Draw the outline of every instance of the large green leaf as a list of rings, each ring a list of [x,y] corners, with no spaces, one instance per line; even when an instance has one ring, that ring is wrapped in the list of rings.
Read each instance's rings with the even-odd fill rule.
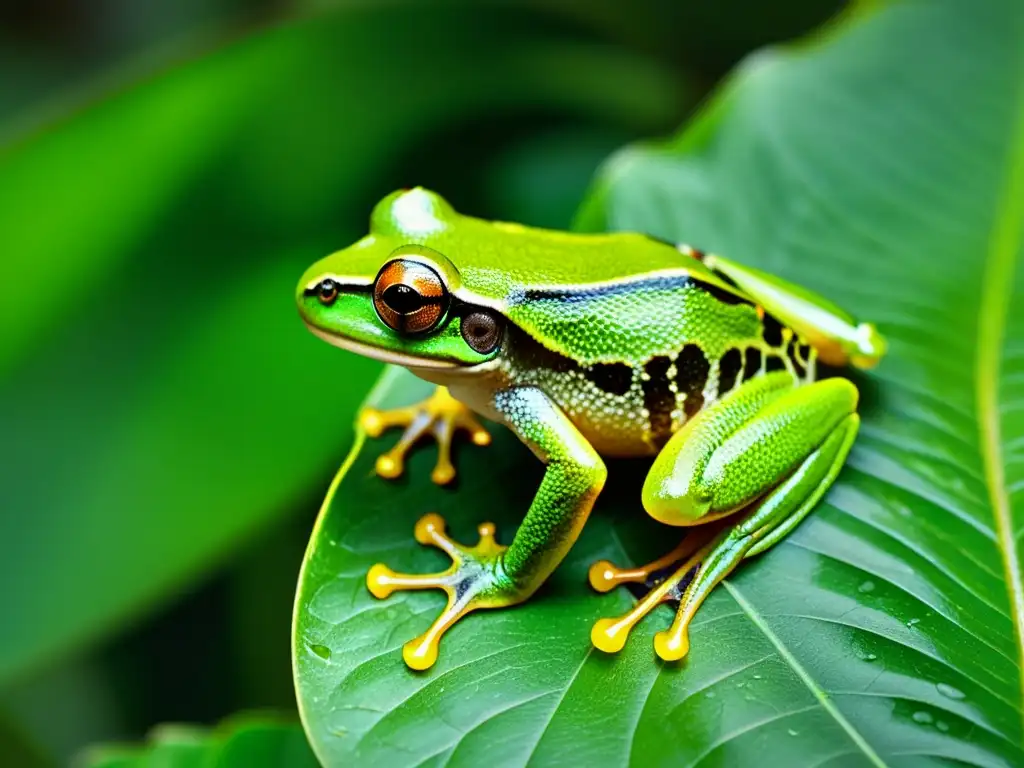
[[[806,284],[878,324],[891,340],[891,354],[874,373],[858,376],[865,425],[847,467],[821,507],[778,547],[741,567],[704,605],[691,631],[691,656],[681,665],[656,663],[650,639],[672,616],[666,607],[644,622],[620,657],[590,650],[588,633],[594,618],[618,613],[633,601],[625,591],[597,597],[585,585],[585,568],[596,557],[638,561],[665,545],[665,533],[644,519],[637,492],[643,465],[612,463],[611,480],[579,542],[545,590],[520,609],[472,615],[446,636],[438,666],[424,675],[403,668],[400,644],[422,631],[444,602],[440,595],[404,593],[376,602],[363,587],[366,568],[377,559],[408,570],[432,570],[446,559],[412,543],[413,520],[428,510],[446,514],[457,537],[471,538],[475,523],[493,517],[507,542],[541,473],[528,451],[502,432],[491,450],[462,456],[463,479],[456,493],[433,490],[425,480],[430,457],[418,457],[408,482],[391,487],[368,476],[377,444],[359,446],[314,532],[298,595],[294,654],[304,721],[323,762],[400,765],[885,765],[1022,765],[1021,627],[1024,622],[1019,543],[1024,499],[1024,271],[1020,267],[1024,221],[1024,7],[1016,2],[877,3],[854,13],[814,42],[751,57],[694,124],[668,143],[626,150],[611,160],[580,218],[581,228],[637,229],[731,255]],[[409,401],[417,394],[404,381],[388,378],[373,398]]]
[[[276,26],[115,95],[0,153],[0,252],[8,269],[0,286],[0,461],[4,475],[0,517],[0,682],[105,631],[174,589],[309,493],[338,460],[350,438],[346,426],[379,367],[335,353],[301,329],[292,298],[296,278],[312,260],[360,235],[373,197],[400,183],[390,165],[424,136],[481,115],[554,111],[633,130],[662,121],[677,105],[673,83],[647,61],[535,25],[536,18],[513,10],[462,3],[400,3],[360,4]]]

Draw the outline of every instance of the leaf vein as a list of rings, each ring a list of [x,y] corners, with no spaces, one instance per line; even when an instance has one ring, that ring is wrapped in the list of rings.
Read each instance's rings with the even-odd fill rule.
[[[754,625],[760,630],[776,649],[780,656],[784,660],[817,700],[819,705],[832,717],[864,755],[871,764],[878,768],[886,768],[886,764],[864,738],[829,699],[825,692],[765,622],[763,618],[746,599],[733,582],[723,581],[724,585],[741,608],[748,616]]]
[[[565,687],[551,711],[546,723],[541,730],[536,741],[532,747],[524,762],[524,766],[528,766],[534,756],[539,745],[554,719],[557,712],[569,691],[577,679],[584,666],[594,650],[593,646],[589,646],[587,650],[579,664],[567,682]]]
[[[914,651],[942,665],[951,671],[977,686],[1008,706],[1013,707],[1015,702],[1001,695],[977,679],[950,665],[948,661],[936,654],[928,652],[924,649],[907,643],[897,638],[869,628],[838,619],[829,618],[805,614],[785,613],[776,615],[840,625],[872,635],[894,643],[908,650]]]

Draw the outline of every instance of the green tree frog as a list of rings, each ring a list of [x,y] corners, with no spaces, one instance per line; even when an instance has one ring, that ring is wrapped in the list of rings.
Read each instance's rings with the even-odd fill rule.
[[[448,605],[424,634],[406,643],[402,654],[408,666],[419,671],[435,664],[442,634],[471,610],[509,606],[527,600],[553,571],[576,540],[606,480],[605,457],[652,456],[641,499],[648,514],[668,526],[695,527],[672,552],[641,568],[618,568],[603,560],[590,568],[591,585],[603,592],[625,582],[647,582],[651,590],[625,616],[598,620],[590,635],[595,647],[609,653],[620,650],[637,621],[664,600],[679,600],[673,624],[655,635],[655,653],[664,660],[678,660],[688,652],[687,626],[709,592],[745,558],[762,552],[784,537],[809,513],[836,478],[858,430],[857,388],[845,378],[816,379],[816,363],[872,367],[882,357],[886,344],[876,329],[805,289],[727,259],[636,233],[572,234],[462,216],[434,192],[419,188],[392,193],[373,209],[368,236],[312,265],[296,289],[300,315],[314,334],[344,349],[402,366],[439,387],[425,403],[391,412],[369,410],[361,417],[369,435],[397,425],[408,428],[396,447],[377,460],[378,473],[391,478],[403,472],[403,455],[418,438],[433,432],[441,452],[432,478],[443,484],[455,475],[448,452],[454,430],[465,430],[481,446],[490,438],[473,413],[504,424],[547,466],[542,482],[509,546],[498,545],[492,524],[480,525],[478,544],[467,547],[449,538],[442,518],[428,513],[414,528],[417,541],[443,549],[453,561],[445,572],[420,575],[397,573],[379,563],[367,573],[368,589],[381,600],[396,590],[443,589]]]

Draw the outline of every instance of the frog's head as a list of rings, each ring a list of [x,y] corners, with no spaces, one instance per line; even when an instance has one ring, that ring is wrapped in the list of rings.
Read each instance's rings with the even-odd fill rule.
[[[301,278],[296,297],[302,319],[315,334],[335,345],[369,357],[416,369],[448,369],[453,372],[486,370],[499,354],[506,326],[497,307],[481,305],[479,297],[462,292],[459,271],[444,253],[459,240],[460,220],[467,221],[437,194],[420,188],[393,193],[377,204],[371,216],[370,235],[314,264]]]

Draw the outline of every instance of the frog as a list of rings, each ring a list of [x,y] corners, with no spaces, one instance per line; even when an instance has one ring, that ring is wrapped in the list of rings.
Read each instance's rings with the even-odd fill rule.
[[[433,436],[440,452],[431,478],[442,485],[456,477],[450,454],[454,434],[465,431],[476,446],[491,441],[480,417],[509,428],[545,467],[542,481],[509,544],[498,544],[494,524],[481,523],[476,544],[462,544],[448,534],[444,518],[428,512],[413,527],[417,542],[439,548],[451,558],[451,566],[435,574],[402,573],[378,562],[366,574],[367,589],[378,600],[403,590],[441,589],[448,603],[424,633],[404,643],[402,656],[409,669],[424,671],[436,664],[442,636],[471,611],[512,606],[530,598],[558,566],[579,536],[608,477],[608,461],[621,457],[650,457],[640,501],[645,512],[665,526],[683,530],[680,544],[658,559],[635,568],[598,560],[587,574],[598,593],[637,583],[648,589],[625,615],[598,619],[589,640],[602,653],[620,652],[637,622],[663,602],[678,603],[672,625],[654,634],[654,652],[664,661],[679,661],[689,653],[688,625],[706,598],[744,560],[763,552],[787,536],[817,505],[842,469],[859,429],[858,389],[847,376],[818,376],[818,366],[872,368],[884,357],[885,336],[820,295],[763,270],[642,232],[577,233],[488,220],[459,213],[438,193],[418,187],[392,192],[373,207],[366,237],[313,263],[297,283],[296,298],[301,318],[316,336],[342,349],[405,368],[438,388],[422,403],[389,411],[367,408],[359,419],[370,437],[399,426],[405,430],[395,447],[377,458],[376,472],[389,479],[403,474],[405,455],[421,438]]]

